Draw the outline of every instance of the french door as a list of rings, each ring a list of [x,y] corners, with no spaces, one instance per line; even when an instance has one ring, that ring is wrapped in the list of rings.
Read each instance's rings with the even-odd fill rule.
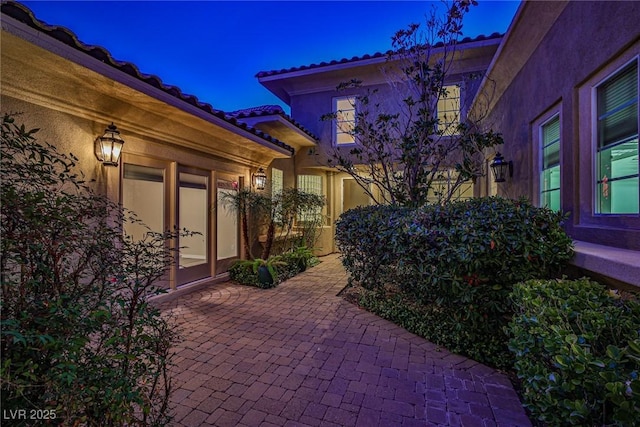
[[[178,170],[177,178],[177,222],[180,230],[186,229],[193,234],[179,238],[179,255],[177,275],[177,284],[180,285],[211,276],[212,271],[211,224],[212,212],[210,183],[212,174],[208,171],[180,166]]]
[[[216,263],[216,274],[226,273],[233,261],[239,258],[240,239],[238,223],[239,212],[233,207],[233,199],[238,193],[238,181],[230,177],[219,175],[217,179],[216,229],[216,246],[217,250]]]
[[[175,225],[180,230],[187,230],[191,233],[168,244],[178,249],[174,264],[160,286],[174,288],[192,282],[225,273],[233,262],[240,257],[239,213],[230,205],[221,201],[227,196],[237,195],[239,183],[238,176],[214,173],[213,171],[180,165],[177,163],[124,154],[121,179],[121,201],[123,206],[136,214],[141,223],[124,223],[124,233],[135,241],[144,239],[148,231],[159,232],[173,229]]]

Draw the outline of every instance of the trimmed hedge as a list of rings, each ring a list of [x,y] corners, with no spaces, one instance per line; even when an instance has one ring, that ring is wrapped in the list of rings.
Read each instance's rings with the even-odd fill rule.
[[[443,206],[431,205],[416,209],[390,206],[370,206],[353,209],[342,215],[337,223],[336,238],[351,284],[359,284],[369,290],[392,289],[392,293],[400,292],[407,301],[433,307],[428,310],[434,313],[444,312],[450,325],[449,336],[443,332],[434,333],[430,327],[422,327],[426,338],[484,362],[496,365],[504,365],[503,356],[508,354],[504,329],[512,313],[508,298],[513,284],[527,279],[555,277],[573,254],[572,242],[561,227],[564,216],[545,208],[534,207],[527,200],[514,200],[497,197],[486,197],[451,203]],[[503,343],[501,350],[493,349],[483,352],[479,347],[480,342],[495,341],[496,335]],[[424,319],[424,323],[439,321],[435,315]]]
[[[536,419],[554,425],[606,425],[629,426],[639,425],[640,403],[640,305],[634,301],[623,301],[603,286],[585,279],[575,280],[532,280],[514,286],[513,299],[517,311],[509,326],[510,336],[509,347],[516,357],[515,367],[522,384],[525,405]]]

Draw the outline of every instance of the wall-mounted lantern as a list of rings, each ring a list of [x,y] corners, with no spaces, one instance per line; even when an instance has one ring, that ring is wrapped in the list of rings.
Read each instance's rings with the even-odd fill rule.
[[[252,179],[253,185],[256,189],[257,190],[261,191],[265,189],[267,180],[267,176],[263,168],[261,167],[252,175]]]
[[[507,174],[511,177],[513,176],[513,161],[506,161],[501,154],[497,152],[492,163],[490,165],[494,175],[494,180],[496,183],[501,182],[505,182]]]
[[[103,136],[97,138],[95,142],[95,154],[98,160],[102,162],[105,165],[114,166],[118,166],[118,164],[122,148],[125,141],[120,137],[120,133],[115,125],[113,123],[107,127]]]

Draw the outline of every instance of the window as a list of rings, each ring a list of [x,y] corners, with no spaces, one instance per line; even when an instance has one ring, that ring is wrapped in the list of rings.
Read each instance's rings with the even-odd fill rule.
[[[271,181],[272,185],[271,192],[272,196],[281,193],[283,189],[283,171],[272,167],[271,174]]]
[[[125,235],[130,236],[136,242],[144,239],[148,231],[160,233],[165,230],[165,205],[164,168],[124,163],[122,187],[122,203],[125,208],[135,213],[141,222],[126,222],[124,226]]]
[[[597,128],[596,161],[596,214],[638,214],[640,197],[638,119],[638,60],[636,59],[614,74],[596,88]]]
[[[322,186],[322,177],[315,175],[298,175],[298,189],[304,192],[319,195],[323,195]],[[299,214],[298,220],[304,222],[321,222],[322,208],[318,208],[307,212],[303,212]]]
[[[438,98],[437,107],[438,129],[445,135],[452,135],[457,134],[457,127],[460,121],[460,85],[448,85],[443,88],[446,93]]]
[[[352,95],[351,97],[335,98],[334,112],[336,112],[334,141],[336,145],[349,144],[353,144],[355,141],[353,133],[355,126],[355,105],[356,99]]]
[[[557,115],[541,126],[540,130],[541,134],[541,154],[540,201],[541,206],[547,207],[558,212],[561,206],[560,201],[560,117]]]

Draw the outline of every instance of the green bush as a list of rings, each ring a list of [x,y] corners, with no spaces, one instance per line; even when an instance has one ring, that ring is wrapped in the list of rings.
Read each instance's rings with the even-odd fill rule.
[[[13,410],[39,410],[48,415],[52,424],[79,425],[166,425],[170,422],[169,411],[171,348],[176,338],[172,327],[159,311],[148,303],[148,297],[163,292],[155,286],[172,261],[174,255],[165,247],[166,240],[178,237],[176,233],[148,233],[145,239],[135,242],[123,234],[121,223],[135,218],[116,204],[93,192],[75,171],[76,158],[59,152],[51,144],[38,142],[36,132],[15,124],[13,116],[5,115],[2,122],[1,250],[0,257],[1,297],[1,405],[6,414]],[[17,425],[34,425],[26,420]]]
[[[522,383],[525,405],[536,419],[555,425],[609,425],[628,426],[637,425],[640,408],[640,304],[633,301],[623,301],[603,286],[585,279],[575,280],[532,280],[516,285],[513,290],[514,305],[517,310],[509,326],[510,339],[509,347],[516,357],[515,368]]]
[[[401,234],[413,210],[409,208],[381,205],[359,207],[347,211],[341,215],[336,224],[336,242],[342,254],[342,261],[344,266],[349,274],[349,283],[357,283],[368,289],[374,289],[384,284],[386,278],[393,280],[394,266],[402,262],[401,257],[403,250],[401,240]],[[407,251],[412,249],[407,247]]]
[[[354,209],[343,214],[337,224],[336,241],[343,255],[343,263],[350,276],[350,283],[357,283],[370,290],[393,288],[393,292],[403,292],[405,300],[433,307],[432,313],[446,312],[447,324],[451,324],[450,337],[424,335],[438,344],[451,345],[465,355],[478,354],[474,347],[497,336],[507,343],[503,330],[511,313],[508,297],[513,283],[530,279],[553,277],[572,256],[572,242],[561,227],[563,216],[548,209],[535,207],[525,200],[513,200],[496,197],[486,197],[451,203],[443,206],[431,205],[415,209],[390,206],[371,206]],[[501,354],[508,353],[505,343],[501,352],[491,351],[478,360],[494,364],[500,362]]]
[[[360,306],[382,317],[391,321],[413,333],[445,347],[451,351],[491,365],[503,369],[511,369],[513,360],[508,351],[504,334],[489,333],[480,335],[473,327],[460,320],[462,316],[452,316],[452,309],[439,306],[434,304],[426,305],[418,303],[410,296],[404,293],[390,293],[381,289],[373,291],[365,291],[358,300]]]
[[[286,280],[295,276],[310,266],[316,265],[319,261],[313,254],[312,250],[303,246],[286,252],[282,255],[269,257],[266,261],[261,259],[251,260],[240,260],[234,263],[229,271],[231,279],[241,284],[265,288],[271,288]],[[272,277],[272,283],[260,282],[258,275],[258,268],[262,265],[267,267]]]

